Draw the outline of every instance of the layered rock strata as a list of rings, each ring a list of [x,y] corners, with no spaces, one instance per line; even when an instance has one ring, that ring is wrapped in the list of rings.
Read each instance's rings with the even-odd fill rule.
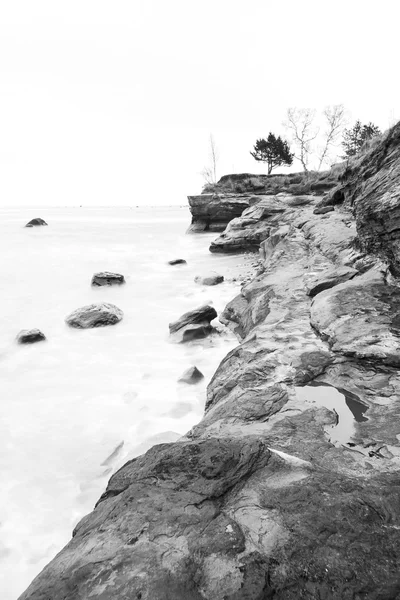
[[[260,220],[269,231],[262,243],[263,269],[226,308],[220,319],[236,332],[241,343],[223,359],[208,387],[204,418],[176,443],[156,445],[144,455],[130,461],[114,474],[95,509],[76,526],[72,540],[32,583],[20,600],[134,599],[149,600],[362,600],[393,600],[400,597],[398,565],[400,557],[400,375],[400,288],[396,277],[400,226],[394,204],[400,207],[397,178],[386,181],[388,169],[396,174],[400,160],[392,157],[400,151],[400,143],[377,155],[382,157],[380,164],[361,165],[367,185],[349,175],[346,203],[325,214],[313,214],[320,199],[316,196],[299,208],[287,201]],[[332,386],[341,392],[344,405],[355,399],[363,408],[363,419],[351,419],[344,440],[337,442],[338,413],[322,404]],[[384,204],[389,197],[392,220],[368,225],[367,215],[377,215],[380,193]],[[367,193],[370,178],[387,182]],[[316,388],[322,402],[314,402]],[[253,220],[244,229],[257,227]]]

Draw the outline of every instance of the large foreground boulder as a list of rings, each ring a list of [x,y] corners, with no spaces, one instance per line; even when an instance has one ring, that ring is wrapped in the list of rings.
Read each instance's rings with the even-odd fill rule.
[[[102,286],[119,285],[125,283],[125,277],[121,274],[105,271],[104,272],[100,272],[93,275],[91,283],[92,286]]]
[[[123,311],[113,304],[107,303],[99,303],[85,306],[74,311],[65,318],[66,323],[72,327],[84,329],[104,326],[113,325],[122,320],[123,316]]]
[[[25,225],[25,227],[43,226],[47,226],[48,225],[43,219],[39,218],[34,218]]]
[[[32,329],[30,330],[21,330],[18,334],[16,338],[18,344],[30,344],[46,340],[45,335],[38,329]]]
[[[218,316],[214,308],[208,305],[206,305],[184,314],[177,320],[169,324],[170,333],[175,341],[184,342],[205,337],[211,333],[213,329],[209,323]]]

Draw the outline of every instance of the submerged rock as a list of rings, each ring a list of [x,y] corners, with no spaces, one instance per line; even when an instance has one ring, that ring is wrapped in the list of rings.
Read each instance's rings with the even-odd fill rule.
[[[38,342],[46,340],[45,335],[38,329],[33,329],[29,330],[21,330],[18,334],[16,338],[18,344],[29,344]]]
[[[198,370],[196,366],[193,366],[186,370],[177,381],[186,383],[190,384],[193,384],[197,383],[202,379],[204,378],[204,375]]]
[[[115,324],[122,320],[123,316],[123,311],[113,304],[107,303],[99,303],[85,306],[74,311],[65,318],[66,323],[72,327],[85,329],[111,325]]]
[[[187,261],[183,259],[177,258],[179,259],[175,259],[168,261],[168,264],[173,266],[176,265],[183,264],[187,264]]]
[[[43,226],[47,226],[48,225],[43,219],[39,218],[34,218],[25,225],[25,227]]]
[[[125,277],[121,274],[105,271],[104,272],[100,272],[93,275],[91,282],[91,286],[100,286],[119,285],[125,283]]]
[[[225,277],[216,273],[210,273],[210,274],[203,276],[196,276],[194,280],[196,284],[197,283],[202,285],[213,286],[223,282]]]
[[[176,321],[169,324],[169,330],[175,341],[184,342],[205,337],[210,334],[213,330],[210,322],[217,317],[217,313],[213,307],[206,305],[184,314]]]

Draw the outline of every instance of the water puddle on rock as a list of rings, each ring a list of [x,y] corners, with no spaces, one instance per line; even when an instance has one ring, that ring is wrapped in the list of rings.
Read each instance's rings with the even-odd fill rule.
[[[325,430],[330,437],[331,442],[348,445],[355,432],[355,423],[369,420],[364,415],[368,408],[353,394],[326,384],[315,384],[302,387],[296,387],[295,389],[298,399],[305,403],[317,404],[318,406],[322,406],[335,413],[337,417],[335,424],[326,427]]]

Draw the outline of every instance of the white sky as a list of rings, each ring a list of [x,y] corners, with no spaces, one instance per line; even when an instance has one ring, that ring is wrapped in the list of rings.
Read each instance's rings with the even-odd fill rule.
[[[285,134],[281,124],[289,106],[322,108],[326,105],[343,103],[350,112],[352,125],[356,118],[374,122],[384,129],[400,117],[398,63],[398,22],[395,1],[337,0],[333,2],[288,0],[281,2],[266,0],[201,0],[3,0],[0,5],[0,206],[185,204],[187,194],[200,193],[203,182],[200,173],[208,161],[208,137],[212,131],[220,153],[219,176],[229,172],[265,172],[263,165],[256,163],[249,153],[257,137],[265,137],[269,131]]]

